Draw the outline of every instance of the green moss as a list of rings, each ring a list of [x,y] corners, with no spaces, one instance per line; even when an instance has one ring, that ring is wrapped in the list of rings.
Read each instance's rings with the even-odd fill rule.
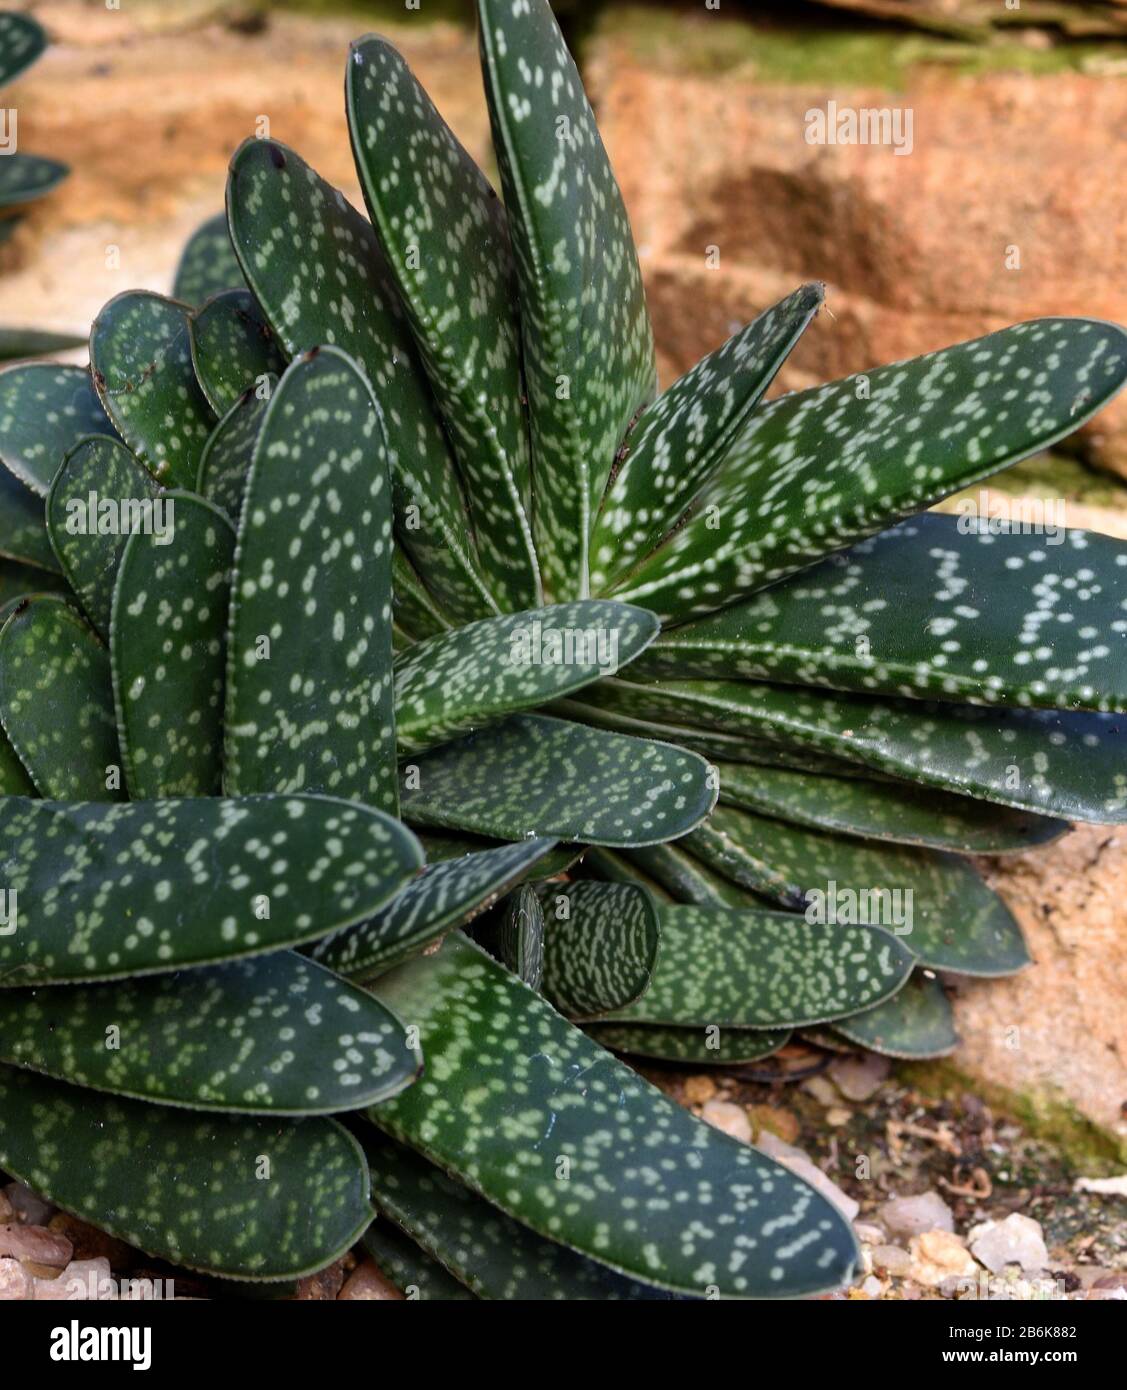
[[[983,487],[1011,496],[1063,499],[1068,502],[1112,509],[1127,509],[1127,484],[1110,474],[1089,467],[1080,460],[1058,452],[1047,452],[1030,458],[946,499],[936,510],[955,511],[961,498],[974,498]]]
[[[951,1059],[925,1062],[903,1062],[898,1064],[896,1074],[901,1081],[927,1095],[955,1101],[964,1093],[971,1092],[989,1106],[996,1118],[1004,1117],[1016,1122],[1031,1136],[1049,1143],[1072,1163],[1082,1176],[1108,1176],[1120,1171],[1127,1160],[1127,1139],[1120,1138],[1085,1117],[1065,1098],[1049,1093],[1022,1093],[968,1076]]]

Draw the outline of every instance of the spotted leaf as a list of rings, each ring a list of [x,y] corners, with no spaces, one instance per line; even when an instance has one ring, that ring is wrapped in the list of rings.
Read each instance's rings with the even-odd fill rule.
[[[691,1028],[654,1025],[607,1023],[588,1023],[584,1032],[602,1047],[614,1052],[645,1058],[694,1065],[739,1066],[769,1057],[785,1045],[791,1035],[788,1030],[758,1030],[712,1026]]]
[[[0,558],[0,626],[7,615],[7,610],[22,598],[41,592],[69,592],[66,582],[61,576],[16,561]]]
[[[5,152],[5,156],[0,162],[0,208],[12,207],[32,201],[43,196],[61,183],[69,172],[69,166],[56,160],[20,152]]]
[[[411,1089],[366,1113],[380,1129],[416,1150],[536,1233],[638,1279],[677,1292],[741,1297],[790,1296],[831,1288],[850,1277],[858,1252],[849,1226],[828,1202],[769,1159],[694,1119],[573,1027],[493,959],[456,933],[432,956],[417,958],[381,980],[375,992],[408,1026],[417,1025],[429,1069]],[[646,1135],[646,1162],[638,1163],[633,1135]],[[708,1218],[718,1210],[730,1218],[721,1224]],[[757,1259],[745,1258],[753,1240]]]
[[[450,623],[398,544],[394,549],[392,560],[393,610],[396,625],[414,642],[436,635],[447,630]]]
[[[236,525],[239,519],[246,482],[263,417],[277,383],[276,378],[269,377],[261,392],[257,389],[244,392],[215,426],[202,451],[195,490],[222,510]]]
[[[733,907],[763,905],[754,895],[732,883],[721,875],[715,873],[676,844],[662,844],[625,851],[625,858],[662,886],[675,902],[724,905]]]
[[[494,918],[475,930],[473,934],[475,940],[533,990],[542,992],[544,969],[544,915],[535,889],[530,884],[522,884],[508,896]]]
[[[475,1300],[475,1296],[436,1259],[424,1252],[420,1246],[391,1221],[380,1219],[371,1224],[362,1237],[362,1244],[377,1266],[408,1298],[431,1301]]]
[[[34,63],[43,53],[47,45],[47,36],[39,22],[29,15],[13,12],[0,12],[0,87],[13,80]]]
[[[246,289],[229,289],[209,298],[190,318],[190,343],[192,360],[199,384],[215,415],[222,416],[259,380],[280,375],[285,370],[286,362],[263,315],[252,294]]]
[[[231,241],[226,212],[219,212],[200,225],[192,234],[184,248],[175,275],[172,297],[188,305],[201,305],[210,297],[225,290],[244,287],[245,281]]]
[[[562,1014],[573,1019],[598,1018],[626,1007],[641,997],[647,989],[658,953],[659,931],[656,906],[644,888],[632,884],[582,881],[573,883],[545,885],[539,892],[544,913],[544,965],[543,994]]]
[[[45,497],[64,458],[82,438],[90,434],[114,435],[114,429],[100,403],[89,369],[52,363],[24,363],[0,369],[0,462],[35,494]]]
[[[948,1055],[958,1046],[959,1037],[954,1024],[953,1012],[941,982],[927,972],[916,970],[898,994],[880,1005],[834,1023],[835,1031],[850,1042],[881,1054],[898,1058],[921,1059]]]
[[[40,570],[49,585],[50,575],[59,573],[59,562],[51,546],[46,526],[42,499],[16,479],[8,470],[0,466],[0,556]]]

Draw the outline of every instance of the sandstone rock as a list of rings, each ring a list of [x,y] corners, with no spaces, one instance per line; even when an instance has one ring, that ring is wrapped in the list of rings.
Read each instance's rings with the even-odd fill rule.
[[[326,1268],[299,1280],[294,1298],[298,1301],[319,1301],[334,1300],[338,1297],[345,1279],[344,1264],[342,1260],[338,1260]]]
[[[712,1099],[705,1103],[701,1111],[701,1119],[741,1142],[750,1143],[752,1139],[752,1130],[750,1121],[744,1108],[731,1102]]]
[[[892,1198],[879,1208],[879,1217],[889,1234],[911,1237],[933,1230],[954,1232],[954,1219],[950,1208],[940,1195],[932,1190],[918,1195]]]
[[[0,1301],[9,1301],[30,1300],[33,1294],[34,1280],[19,1261],[8,1257],[0,1257]]]
[[[717,1089],[715,1081],[707,1075],[696,1075],[687,1078],[684,1083],[684,1094],[685,1102],[690,1105],[702,1105],[716,1095]]]
[[[1039,1222],[1016,1212],[999,1221],[988,1221],[969,1231],[968,1240],[974,1257],[994,1273],[1001,1273],[1007,1265],[1016,1264],[1024,1271],[1043,1270],[1048,1266],[1049,1258]]]
[[[786,1142],[792,1143],[799,1137],[801,1126],[798,1117],[791,1111],[778,1106],[766,1105],[756,1105],[748,1107],[748,1113],[756,1133],[757,1137],[765,1131],[774,1134]]]
[[[872,1053],[861,1056],[846,1056],[835,1058],[828,1068],[829,1073],[841,1094],[848,1100],[857,1103],[865,1102],[874,1096],[891,1072],[891,1064],[888,1058]]]
[[[404,1295],[383,1273],[372,1260],[364,1260],[351,1274],[338,1295],[339,1300],[357,1301],[362,1300],[379,1300],[388,1301],[404,1299]]]
[[[936,1229],[912,1238],[910,1246],[910,1276],[913,1281],[926,1287],[939,1288],[946,1280],[955,1280],[975,1275],[978,1267],[959,1237],[946,1230]]]
[[[0,1227],[0,1255],[59,1269],[63,1268],[73,1256],[73,1246],[69,1239],[42,1226],[15,1224]]]

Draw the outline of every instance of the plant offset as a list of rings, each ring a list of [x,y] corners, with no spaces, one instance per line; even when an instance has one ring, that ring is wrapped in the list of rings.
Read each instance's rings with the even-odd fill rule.
[[[821,285],[800,286],[659,395],[640,272],[623,205],[577,74],[545,0],[479,0],[481,56],[504,197],[493,191],[391,46],[366,37],[348,55],[345,102],[368,220],[288,147],[249,139],[232,158],[226,210],[191,239],[171,298],[132,290],[106,304],[90,332],[90,369],[32,362],[0,372],[0,825],[0,1167],[68,1210],[172,1264],[244,1280],[285,1280],[324,1267],[360,1238],[395,1282],[434,1298],[796,1297],[848,1281],[858,1248],[838,1208],[768,1157],[699,1122],[631,1071],[622,1056],[728,1067],[771,1055],[797,1030],[826,1043],[927,1058],[956,1045],[943,975],[1001,977],[1029,964],[1018,925],[965,857],[1044,845],[1074,820],[1127,821],[1121,714],[1127,709],[1127,544],[1074,530],[1060,544],[920,510],[1073,432],[1127,381],[1127,333],[1099,320],[1048,319],[763,404],[772,379],[823,303]]]

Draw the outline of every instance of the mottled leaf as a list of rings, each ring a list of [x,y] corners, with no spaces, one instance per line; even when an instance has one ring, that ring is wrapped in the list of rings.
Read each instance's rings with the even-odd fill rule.
[[[669,1298],[662,1291],[623,1276],[533,1232],[410,1149],[367,1127],[360,1135],[371,1173],[374,1203],[428,1252],[465,1283],[478,1298],[512,1301],[588,1300],[607,1301]]]
[[[245,281],[231,242],[226,212],[219,212],[200,225],[192,234],[184,248],[176,271],[172,293],[175,299],[191,305],[202,305],[210,296],[228,289],[243,287]]]
[[[69,172],[69,166],[56,160],[20,152],[6,152],[5,157],[0,160],[0,209],[26,203],[43,196],[63,181]]]
[[[419,570],[461,622],[499,612],[476,556],[457,471],[381,250],[371,225],[293,151],[270,140],[251,138],[232,159],[228,185],[228,209],[233,240],[248,281],[283,350],[291,357],[322,344],[335,344],[356,360],[370,381],[384,419],[394,487],[397,535]]]
[[[1001,899],[984,884],[972,866],[957,856],[888,844],[876,844],[783,823],[721,805],[706,824],[686,838],[685,846],[714,868],[745,887],[829,922],[859,923],[890,928],[923,965],[973,976],[998,976],[1014,973],[1030,962],[1019,927]]]
[[[197,1110],[315,1114],[361,1108],[398,1093],[417,1077],[423,1061],[397,1018],[370,995],[291,951],[279,951],[247,961],[70,989],[0,989],[0,1059],[78,1085],[162,1104],[181,1105]]]
[[[127,291],[112,298],[100,312],[91,329],[90,352],[94,381],[104,408],[124,440],[161,484],[194,489],[202,451],[216,420],[198,384],[192,362],[190,335],[191,314],[187,306],[146,291]]]
[[[238,524],[247,477],[265,412],[277,383],[276,378],[269,378],[261,394],[256,390],[245,392],[226,413],[209,436],[202,452],[195,490],[226,513],[233,523]]]
[[[12,797],[0,799],[0,881],[18,894],[18,928],[0,939],[0,980],[6,987],[129,977],[259,954],[311,940],[369,917],[415,874],[423,857],[408,829],[375,810],[329,798],[305,796],[270,796],[243,798],[186,798],[116,804],[35,801]]]
[[[126,446],[110,436],[91,436],[79,442],[66,456],[46,496],[46,524],[50,541],[61,568],[91,621],[103,638],[109,634],[114,583],[122,553],[132,533],[142,530],[166,532],[167,508],[154,479]]]
[[[29,15],[13,12],[0,12],[0,86],[5,85],[13,80],[39,58],[47,46],[47,36],[39,22]]]
[[[850,1227],[828,1202],[766,1157],[695,1120],[574,1028],[489,956],[455,933],[436,955],[417,958],[381,980],[375,992],[409,1026],[418,1025],[428,1070],[415,1087],[366,1113],[381,1129],[417,1150],[537,1233],[655,1286],[701,1296],[713,1288],[721,1297],[794,1296],[834,1287],[850,1277],[858,1255]],[[645,1137],[644,1163],[634,1145],[637,1134]]]
[[[626,737],[543,716],[514,715],[497,725],[418,756],[403,769],[401,801],[404,816],[424,826],[442,827],[513,840],[541,834],[568,841],[613,845],[656,843],[685,833],[706,816],[715,799],[704,760],[671,745]]]
[[[133,798],[219,795],[222,781],[223,706],[228,605],[236,533],[220,510],[193,494],[173,490],[163,497],[169,531],[163,536],[142,532],[130,537],[120,564],[113,601],[113,628],[110,642],[115,707],[127,789]]]
[[[340,350],[325,347],[303,356],[288,369],[273,395],[259,431],[241,516],[229,631],[224,743],[224,786],[227,793],[321,791],[363,801],[394,813],[397,809],[391,630],[392,509],[384,430],[369,384],[358,367]]]
[[[488,908],[537,865],[553,848],[554,840],[532,839],[458,856],[435,863],[428,849],[428,864],[419,877],[409,884],[375,917],[318,942],[309,954],[348,979],[370,980],[423,948],[435,939],[464,924]]]
[[[353,150],[367,206],[408,317],[462,473],[482,563],[503,609],[514,611],[540,603],[539,572],[532,538],[530,460],[523,396],[515,271],[504,208],[484,176],[443,120],[399,53],[382,38],[369,36],[352,44],[346,80],[346,100]]]
[[[579,76],[547,1],[478,0],[480,48],[494,141],[509,218],[520,290],[522,342],[530,408],[533,464],[537,496],[534,518],[536,545],[548,597],[561,601],[588,596],[589,535],[618,449],[636,412],[651,400],[656,390],[654,347],[637,257],[625,208]]]
[[[897,994],[879,1006],[834,1023],[836,1032],[849,1041],[884,1055],[898,1058],[917,1059],[945,1056],[954,1051],[960,1040],[954,1024],[953,1011],[941,982],[928,972],[917,970]]]
[[[845,1016],[887,999],[905,981],[915,961],[902,942],[883,929],[871,926],[812,924],[797,915],[753,909],[681,904],[659,906],[660,944],[649,987],[639,1000],[609,1015],[612,1020],[682,1027],[789,1028]]]
[[[1010,327],[988,336],[778,399],[758,411],[696,503],[693,518],[616,589],[616,595],[655,610],[667,623],[720,609],[783,577],[1073,433],[1119,391],[1127,377],[1127,332],[1113,325],[1085,319],[1048,318]]]
[[[400,655],[395,661],[395,703],[397,736],[401,755],[417,752],[579,689],[629,663],[658,634],[659,624],[654,616],[640,609],[597,600],[584,600],[487,619],[416,644]]]
[[[1019,852],[1055,840],[1069,828],[1066,822],[906,783],[808,775],[786,769],[719,763],[721,802],[772,816],[790,823],[868,838],[976,854]]]
[[[42,499],[22,484],[5,468],[0,465],[0,556],[43,570],[45,576],[59,573],[59,563],[51,546],[46,526]]]
[[[656,880],[677,902],[733,906],[762,906],[762,900],[712,871],[675,844],[662,844],[626,851],[626,857],[649,877]]]
[[[600,1018],[634,1003],[646,990],[659,952],[659,931],[656,905],[641,885],[583,881],[546,885],[539,893],[544,913],[543,994],[563,1014],[574,1019]]]
[[[408,1301],[421,1300],[453,1301],[458,1300],[474,1301],[476,1296],[391,1221],[382,1219],[372,1223],[362,1237],[362,1244],[384,1275],[405,1294]]]
[[[0,327],[0,362],[20,360],[64,351],[84,346],[87,341],[86,337],[29,328]],[[3,222],[0,226],[0,245],[6,238],[4,229],[8,224]]]
[[[544,914],[536,890],[526,882],[510,893],[497,913],[474,931],[473,936],[478,943],[532,989],[541,993],[544,974],[544,941],[545,931]]]
[[[81,438],[90,434],[114,435],[114,430],[100,403],[88,368],[51,363],[34,363],[9,366],[0,371],[0,462],[27,487],[40,496],[45,496],[64,458]]]
[[[666,1027],[655,1025],[604,1023],[585,1024],[585,1032],[599,1045],[614,1052],[641,1057],[694,1065],[736,1066],[764,1059],[782,1048],[791,1036],[789,1030],[754,1030],[742,1028],[721,1028],[714,1025],[694,1028]]]
[[[41,796],[63,800],[110,801],[123,796],[108,653],[93,631],[65,600],[53,595],[33,596],[11,614],[0,631],[0,723]]]
[[[448,630],[449,622],[400,547],[395,545],[392,561],[393,611],[395,622],[414,642]]]
[[[1127,543],[1091,532],[1054,530],[1052,534],[998,534],[988,519],[968,530],[966,519],[931,513],[919,515],[721,612],[670,630],[635,670],[645,676],[730,679],[736,677],[979,703],[1124,711],[1127,706],[1127,601],[1121,594],[1127,571]]]
[[[61,576],[14,561],[0,558],[0,626],[6,614],[5,610],[21,599],[36,593],[47,592],[68,593],[67,583]]]
[[[287,364],[253,295],[247,289],[229,289],[210,298],[190,318],[190,343],[192,359],[199,385],[216,415],[223,416],[259,379],[280,376]]]
[[[336,1122],[321,1117],[286,1123],[275,1118],[211,1116],[91,1092],[13,1068],[0,1067],[0,1166],[53,1203],[153,1256],[187,1268],[248,1279],[284,1279],[319,1270],[349,1249],[371,1218],[367,1167],[355,1139]]]
[[[703,358],[659,396],[633,427],[622,450],[622,465],[607,490],[597,517],[591,545],[591,590],[598,594],[647,556],[672,529],[723,460],[781,366],[824,300],[824,285],[808,283],[765,311],[718,349]]]

